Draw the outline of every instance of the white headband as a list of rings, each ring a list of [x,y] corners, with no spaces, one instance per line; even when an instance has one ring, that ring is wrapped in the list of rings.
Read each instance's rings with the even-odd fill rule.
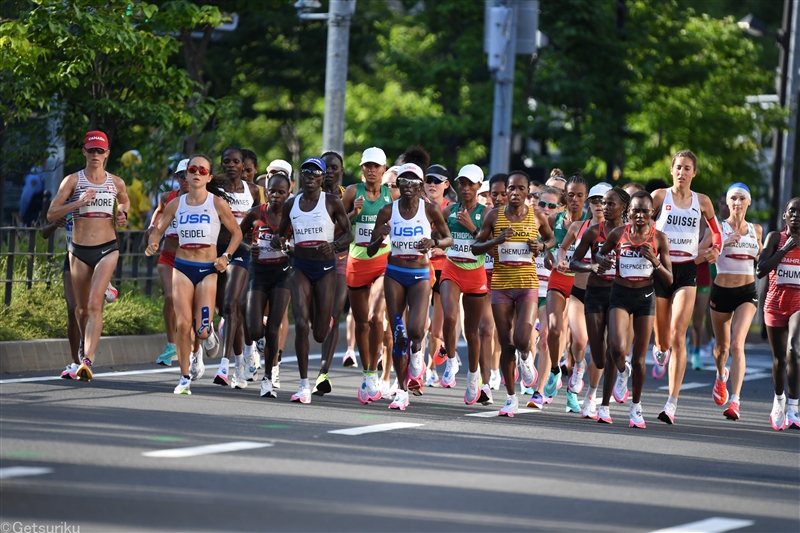
[[[748,189],[743,187],[736,186],[732,186],[727,192],[726,197],[726,201],[730,199],[733,194],[742,194],[746,196],[749,201],[751,201],[751,195]]]

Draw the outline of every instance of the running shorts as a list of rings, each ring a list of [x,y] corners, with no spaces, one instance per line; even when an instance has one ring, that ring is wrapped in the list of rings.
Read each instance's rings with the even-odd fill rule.
[[[359,289],[371,286],[379,277],[384,275],[387,265],[389,254],[383,254],[367,260],[348,257],[346,268],[346,280],[347,286],[351,289]]]
[[[338,275],[346,276],[347,272],[347,266],[349,254],[346,250],[343,254],[336,254],[335,259],[336,271]]]
[[[657,298],[671,298],[677,290],[683,287],[697,287],[698,269],[697,265],[693,262],[686,262],[684,263],[672,263],[673,282],[672,285],[667,285],[662,282],[658,276],[654,276],[654,286]]]
[[[758,296],[755,282],[739,287],[728,288],[719,286],[714,283],[711,287],[711,293],[709,304],[711,310],[721,313],[732,313],[742,304],[750,303],[758,308]]]
[[[291,276],[293,272],[292,266],[287,262],[265,264],[255,261],[251,263],[248,276],[249,286],[249,291],[259,291],[268,294],[274,289],[291,289]]]
[[[512,288],[510,289],[493,289],[491,295],[491,305],[511,305],[516,303],[520,303],[524,301],[538,301],[538,289],[516,288]]]
[[[631,288],[623,286],[615,282],[612,286],[609,299],[609,310],[617,308],[621,309],[630,314],[635,318],[642,316],[655,316],[655,306],[654,287],[651,285],[639,288]]]
[[[174,265],[176,254],[175,252],[171,252],[166,250],[162,250],[159,255],[157,264],[161,264],[166,265],[170,267],[174,267]]]
[[[588,285],[585,292],[584,305],[584,315],[595,314],[607,314],[610,304],[611,286],[596,286]]]
[[[562,294],[566,300],[569,298],[574,282],[574,276],[567,276],[555,270],[552,270],[548,282],[548,291],[556,291]]]
[[[406,289],[417,283],[424,281],[429,282],[431,272],[429,268],[422,268],[414,269],[399,267],[393,265],[387,264],[386,269],[386,276],[394,280],[400,284]]]
[[[86,246],[75,244],[74,242],[70,244],[69,252],[78,259],[87,264],[90,268],[94,269],[99,262],[110,253],[119,250],[117,241],[113,240],[103,244],[92,246]]]
[[[583,289],[576,287],[573,286],[571,291],[570,296],[575,298],[581,302],[581,303],[585,303],[585,299],[586,289]]]
[[[488,287],[486,281],[485,269],[481,268],[466,270],[458,267],[448,261],[441,273],[440,283],[449,280],[453,282],[459,287],[462,294],[467,295],[485,295],[488,291]]]

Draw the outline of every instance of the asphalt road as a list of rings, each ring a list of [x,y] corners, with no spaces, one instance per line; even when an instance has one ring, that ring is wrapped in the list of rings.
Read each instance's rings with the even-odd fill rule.
[[[773,432],[768,419],[772,401],[771,358],[764,344],[748,349],[748,377],[742,395],[742,419],[732,423],[711,400],[712,371],[687,371],[685,382],[698,384],[682,393],[674,427],[655,419],[666,398],[665,380],[647,379],[643,402],[647,429],[627,428],[628,406],[612,403],[613,425],[602,425],[565,412],[563,390],[545,410],[520,413],[513,419],[466,415],[500,410],[504,393],[497,391],[494,406],[463,405],[464,368],[460,371],[456,390],[429,388],[403,412],[389,411],[386,399],[364,407],[355,399],[361,372],[334,364],[332,393],[305,406],[288,402],[298,382],[295,364],[284,361],[278,400],[261,399],[257,383],[242,391],[212,384],[214,369],[210,364],[190,397],[172,395],[178,371],[150,371],[161,367],[95,368],[99,375],[89,384],[58,379],[14,382],[19,376],[3,376],[0,391],[0,533],[49,524],[51,531],[508,531],[650,532],[690,524],[680,531],[799,532],[800,523],[800,431]],[[189,457],[158,457],[188,448],[236,443],[249,448],[215,454],[206,448]],[[417,426],[356,435],[334,434],[330,431],[401,422]]]

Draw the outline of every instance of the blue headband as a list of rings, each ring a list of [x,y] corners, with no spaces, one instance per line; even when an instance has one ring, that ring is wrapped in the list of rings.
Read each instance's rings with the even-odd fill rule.
[[[751,194],[749,189],[746,184],[738,182],[730,186],[727,192],[726,197],[726,201],[729,200],[732,195],[738,193],[743,194],[751,201]]]

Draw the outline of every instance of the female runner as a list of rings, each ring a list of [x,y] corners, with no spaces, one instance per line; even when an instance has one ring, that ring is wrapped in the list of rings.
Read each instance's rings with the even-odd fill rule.
[[[149,239],[146,255],[151,256],[157,252],[162,235],[177,217],[178,245],[175,259],[172,282],[177,334],[176,345],[181,374],[179,383],[174,390],[175,394],[191,394],[190,383],[199,376],[203,367],[202,352],[199,347],[201,339],[206,339],[212,334],[217,272],[224,272],[242,239],[240,228],[231,211],[222,182],[213,176],[211,159],[206,156],[198,154],[190,158],[186,173],[189,191],[175,202],[169,203]],[[218,257],[216,246],[221,225],[225,226],[230,234],[230,240],[225,252]],[[190,367],[190,351],[192,358]]]
[[[697,263],[700,235],[700,217],[704,217],[711,233],[712,245],[701,257],[711,264],[715,263],[722,246],[722,242],[719,224],[715,217],[713,203],[706,195],[692,192],[691,183],[697,172],[697,158],[692,152],[685,150],[674,154],[671,166],[673,185],[670,189],[659,189],[653,192],[654,212],[660,212],[655,228],[668,235],[670,243],[670,253],[674,263],[673,284],[664,285],[660,276],[655,278],[656,307],[655,343],[653,349],[653,357],[657,365],[662,366],[667,364],[672,356],[674,363],[669,365],[669,397],[658,418],[668,424],[673,424],[678,398],[686,367],[687,356],[685,335],[692,317],[696,293]]]
[[[442,272],[440,286],[440,297],[444,316],[443,327],[445,347],[448,354],[456,354],[457,333],[456,324],[459,313],[459,303],[463,293],[464,327],[468,347],[469,365],[464,402],[468,405],[476,404],[480,395],[479,378],[487,385],[485,392],[492,398],[488,387],[490,362],[488,357],[480,362],[481,350],[479,332],[480,321],[483,314],[487,283],[484,261],[485,254],[473,254],[471,248],[479,231],[486,207],[478,203],[477,194],[484,177],[483,172],[477,165],[469,164],[461,169],[456,180],[462,202],[446,206],[443,213],[454,242],[447,250],[447,261]],[[447,359],[442,381],[456,381],[454,376],[458,368],[457,360],[453,357]],[[480,366],[481,375],[477,374]]]
[[[667,285],[672,284],[672,276],[668,237],[651,226],[653,200],[647,191],[639,191],[632,196],[629,211],[630,224],[612,230],[595,258],[599,265],[597,271],[601,274],[611,269],[616,255],[616,273],[610,294],[608,328],[609,355],[606,368],[607,372],[612,366],[619,371],[615,384],[608,372],[604,380],[604,396],[598,414],[598,422],[612,423],[609,411],[609,401],[612,394],[616,402],[623,403],[628,399],[628,379],[633,373],[633,393],[630,408],[630,427],[646,428],[641,405],[641,395],[646,373],[645,358],[653,326],[655,307],[653,280],[655,274]],[[634,330],[632,364],[625,361],[629,348],[629,332],[632,324]]]
[[[530,345],[535,313],[538,299],[538,282],[534,260],[536,254],[554,244],[555,240],[545,216],[526,205],[530,181],[528,175],[521,171],[513,171],[507,178],[506,189],[509,205],[493,209],[485,218],[472,250],[475,255],[494,249],[495,265],[492,281],[492,308],[501,349],[500,365],[507,390],[507,399],[500,412],[501,416],[513,417],[518,407],[518,402],[515,391],[515,377],[519,358],[523,386],[529,387],[536,382],[536,372]],[[538,240],[540,233],[545,242]]]
[[[774,359],[773,364],[773,375],[775,395],[770,420],[773,429],[781,430],[785,427],[800,429],[800,415],[798,415],[798,399],[800,392],[800,293],[800,210],[800,197],[795,197],[787,203],[783,217],[786,225],[783,231],[768,233],[757,269],[759,279],[769,274],[767,294],[764,306],[765,324]],[[788,406],[784,391],[788,370]]]
[[[740,396],[745,370],[745,340],[758,306],[758,297],[755,282],[755,263],[761,251],[762,235],[762,226],[747,222],[745,218],[751,199],[749,188],[740,182],[729,187],[726,196],[731,215],[722,222],[723,249],[716,263],[717,275],[711,287],[710,306],[711,321],[716,342],[712,352],[717,366],[717,374],[712,396],[717,405],[729,404],[722,414],[728,419],[737,420],[740,415]],[[727,386],[729,375],[726,365],[729,349],[732,359],[730,373],[733,394],[729,397]]]
[[[481,361],[489,361],[489,372],[488,391],[499,390],[501,383],[501,378],[499,366],[500,352],[491,304],[491,298],[486,298],[480,326],[481,346]],[[507,205],[506,184],[507,174],[494,174],[489,181],[489,193],[493,208]],[[484,265],[486,272],[488,290],[491,295],[491,286],[494,264],[494,255],[486,252]],[[487,383],[483,383],[480,401],[485,405],[493,403],[491,393],[484,389]]]
[[[380,183],[386,167],[386,156],[381,148],[371,147],[363,152],[361,162],[363,183],[357,183],[347,187],[342,202],[352,224],[352,232],[356,236],[349,249],[346,278],[355,327],[355,336],[363,371],[362,382],[357,394],[360,402],[365,404],[383,397],[377,378],[377,369],[380,348],[383,342],[385,306],[383,294],[384,276],[390,249],[387,239],[374,254],[368,255],[367,249],[379,211],[399,196],[398,191]]]
[[[272,238],[272,248],[285,250],[284,243],[291,229],[294,235],[295,244],[293,265],[292,308],[295,319],[295,349],[300,377],[300,384],[297,392],[291,397],[291,401],[307,404],[311,402],[311,389],[308,379],[309,326],[313,331],[314,339],[321,344],[329,334],[333,321],[332,315],[336,290],[335,255],[342,252],[353,239],[348,219],[341,201],[335,196],[323,192],[321,187],[326,171],[326,164],[321,158],[310,157],[301,166],[302,193],[284,203],[278,232]],[[337,228],[342,232],[338,239],[333,239]]]
[[[598,262],[587,263],[578,258],[583,257],[587,250],[595,257],[611,231],[623,225],[623,215],[627,213],[631,199],[627,192],[621,188],[614,188],[604,194],[603,201],[604,222],[591,227],[585,231],[581,240],[577,246],[569,267],[577,273],[589,272],[584,301],[584,309],[587,335],[591,354],[591,363],[589,375],[589,386],[586,393],[581,414],[583,418],[597,420],[598,415],[596,406],[594,402],[601,377],[606,366],[607,352],[606,334],[611,290],[616,274],[615,252],[608,252],[613,265],[606,271],[598,274]],[[616,379],[616,365],[609,365],[607,371],[607,378],[610,382]]]
[[[391,250],[389,254],[384,285],[386,307],[394,337],[393,362],[398,381],[398,389],[389,409],[405,410],[409,403],[408,392],[410,383],[413,388],[420,389],[426,366],[423,355],[425,330],[430,302],[431,286],[431,274],[428,253],[433,247],[443,249],[452,245],[453,240],[441,211],[437,205],[422,199],[423,171],[416,163],[405,163],[399,170],[397,182],[401,197],[390,205],[383,206],[378,213],[367,252],[371,257],[378,253],[387,236],[391,235]],[[407,310],[407,328],[402,318]],[[412,159],[407,151],[405,161]],[[436,228],[435,235],[432,229],[434,224]]]
[[[106,292],[119,256],[115,224],[120,227],[126,227],[129,204],[125,183],[122,179],[105,171],[105,162],[109,155],[108,140],[102,131],[90,131],[85,136],[83,151],[86,161],[86,168],[64,178],[48,210],[47,221],[54,222],[73,212],[73,234],[69,249],[70,259],[70,272],[76,303],[76,313],[83,343],[80,364],[75,373],[76,377],[82,381],[89,381],[93,378],[92,369],[93,361],[102,330],[103,320],[102,311]],[[115,203],[117,210],[114,216]]]

